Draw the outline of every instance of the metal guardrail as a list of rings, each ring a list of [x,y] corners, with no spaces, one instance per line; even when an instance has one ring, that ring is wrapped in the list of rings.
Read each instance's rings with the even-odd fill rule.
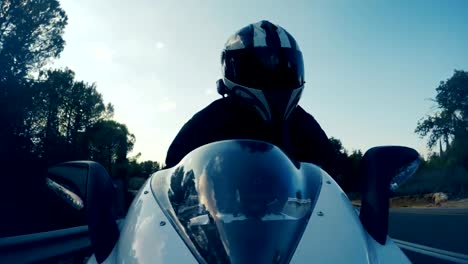
[[[413,243],[400,240],[396,239],[391,239],[404,251],[409,251],[418,254],[431,257],[439,260],[444,261],[455,263],[459,263],[468,264],[468,255],[448,251],[430,247]]]
[[[13,263],[54,263],[54,260],[58,260],[67,259],[67,257],[88,256],[92,255],[91,242],[89,236],[88,226],[79,226],[70,228],[18,236],[0,238],[0,264]],[[124,218],[117,220],[117,224],[120,230],[124,222]]]
[[[55,259],[59,259],[68,256],[74,256],[78,254],[89,255],[91,254],[91,244],[87,226],[80,226],[71,228],[46,232],[10,237],[0,238],[0,263],[26,263],[51,262]]]

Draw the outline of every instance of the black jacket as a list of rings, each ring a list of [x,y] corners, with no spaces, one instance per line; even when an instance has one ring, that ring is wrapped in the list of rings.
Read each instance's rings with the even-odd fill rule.
[[[171,167],[177,164],[183,157],[196,148],[212,142],[229,139],[254,139],[269,142],[279,147],[289,155],[293,160],[313,163],[320,166],[333,176],[333,150],[328,138],[315,119],[299,106],[294,110],[287,121],[280,124],[268,124],[264,122],[254,109],[244,106],[230,96],[215,101],[192,117],[182,128],[170,146],[166,158],[166,166]]]

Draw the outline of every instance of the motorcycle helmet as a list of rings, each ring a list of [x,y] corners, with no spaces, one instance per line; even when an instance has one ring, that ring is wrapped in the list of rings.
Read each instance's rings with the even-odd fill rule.
[[[218,92],[223,96],[236,96],[254,107],[266,121],[273,121],[286,120],[297,105],[302,93],[304,85],[304,68],[302,54],[296,41],[285,29],[264,20],[257,23],[251,24],[241,29],[229,38],[225,45],[221,55],[222,77],[218,82]]]

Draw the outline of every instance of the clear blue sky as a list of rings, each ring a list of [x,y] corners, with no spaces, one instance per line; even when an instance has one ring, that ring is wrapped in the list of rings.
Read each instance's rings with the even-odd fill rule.
[[[65,34],[66,46],[61,58],[54,63],[54,67],[68,66],[76,72],[77,79],[96,83],[105,101],[115,104],[117,121],[125,123],[137,139],[133,154],[142,152],[142,159],[164,161],[168,146],[182,125],[197,111],[217,98],[215,83],[220,76],[219,58],[221,49],[229,36],[245,25],[265,19],[284,27],[296,38],[304,55],[306,75],[306,88],[300,104],[316,118],[328,135],[341,139],[346,148],[366,150],[371,146],[393,144],[410,146],[426,154],[425,142],[413,133],[418,120],[431,112],[432,102],[427,99],[435,97],[435,89],[441,80],[449,78],[455,69],[468,70],[468,1],[459,0],[379,1],[375,0],[361,1],[338,0],[334,1],[225,1],[208,0],[188,1],[162,1],[140,0],[126,1],[62,0],[61,4],[69,16],[69,23]]]

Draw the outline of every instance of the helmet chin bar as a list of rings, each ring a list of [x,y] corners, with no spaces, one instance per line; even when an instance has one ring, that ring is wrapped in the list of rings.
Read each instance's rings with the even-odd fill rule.
[[[258,89],[251,88],[237,84],[227,79],[228,78],[223,78],[223,81],[227,91],[229,91],[228,94],[240,97],[245,102],[255,107],[255,108],[259,113],[261,115],[262,119],[269,122],[277,120],[287,120],[294,109],[295,109],[302,94],[303,86],[290,91],[288,102],[282,114],[277,115],[279,116],[273,116],[273,112],[270,105],[266,95],[262,90]]]
[[[265,97],[262,91],[254,89],[251,89],[243,87],[237,87],[235,88],[234,89],[234,94],[240,97],[247,103],[250,105],[254,106],[255,108],[260,114],[265,121],[272,121],[273,118],[272,113],[266,98]]]
[[[240,85],[235,83],[231,81],[226,78],[223,78],[224,83],[229,91],[229,94],[242,98],[243,101],[255,107],[261,116],[263,120],[267,121],[271,121],[272,117],[269,105],[266,98],[261,90],[251,88]]]
[[[284,119],[288,119],[291,114],[298,104],[299,101],[302,95],[302,94],[304,87],[305,86],[302,86],[293,90],[291,95],[285,112]]]

